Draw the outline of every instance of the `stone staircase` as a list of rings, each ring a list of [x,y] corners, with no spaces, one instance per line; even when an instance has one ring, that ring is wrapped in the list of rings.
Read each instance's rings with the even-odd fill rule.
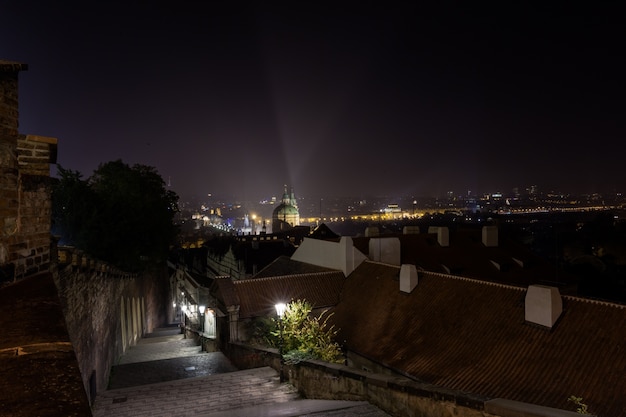
[[[202,354],[201,347],[192,339],[185,339],[181,333],[180,329],[159,329],[143,338],[139,340],[137,344],[129,349],[119,360],[116,366],[140,362],[144,362],[154,360],[160,360],[197,355]]]
[[[287,383],[280,383],[277,371],[269,367],[241,370],[237,370],[221,352],[203,353],[193,340],[184,338],[179,329],[165,328],[148,335],[127,351],[112,370],[108,390],[98,393],[92,411],[94,417],[160,417],[183,416],[224,417],[251,417],[300,416],[333,417],[355,416],[366,417],[389,417],[385,413],[366,402],[314,400],[301,399],[293,386]]]
[[[298,395],[290,384],[279,384],[277,372],[269,367],[260,368],[192,378],[174,380],[166,382],[106,391],[98,395],[94,407],[94,417],[104,417],[179,416],[209,416],[215,413],[222,413],[234,410],[289,402],[297,399]]]
[[[292,401],[299,397],[290,384],[280,384],[277,372],[269,367],[238,371],[221,352],[201,352],[201,348],[191,339],[185,339],[178,328],[160,329],[140,340],[135,346],[131,347],[112,369],[108,390],[98,394],[92,411],[95,417],[124,416],[161,416],[206,415],[231,409]]]

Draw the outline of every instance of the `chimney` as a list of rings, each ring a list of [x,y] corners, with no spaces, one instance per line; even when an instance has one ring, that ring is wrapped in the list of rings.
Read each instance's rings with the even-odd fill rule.
[[[400,291],[407,293],[411,293],[416,286],[418,282],[418,278],[416,266],[412,264],[402,264],[400,272]]]
[[[420,229],[419,226],[404,226],[403,229],[403,233],[404,235],[413,234],[418,234],[420,233]]]
[[[550,328],[555,324],[562,312],[562,300],[558,288],[554,287],[538,285],[529,285],[525,299],[525,320],[528,322],[541,325]]]
[[[369,240],[368,252],[370,260],[394,265],[401,265],[401,246],[400,239],[396,237],[394,238],[389,237],[387,238],[382,238],[376,237]]]
[[[365,229],[365,237],[372,237],[379,236],[379,231],[378,227],[374,226],[370,226]]]
[[[487,247],[498,247],[498,230],[497,226],[483,226],[482,231],[482,243]]]
[[[446,227],[429,226],[428,231],[429,234],[434,233],[438,234],[437,235],[437,240],[438,244],[442,247],[448,247],[449,245],[449,229]]]

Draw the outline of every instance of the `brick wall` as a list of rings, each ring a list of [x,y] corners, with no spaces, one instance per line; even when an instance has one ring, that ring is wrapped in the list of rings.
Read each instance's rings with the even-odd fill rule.
[[[20,71],[27,70],[27,65],[14,62],[0,60],[0,137],[16,137],[18,133],[18,74]]]
[[[25,69],[14,63],[0,61],[0,281],[13,279],[15,266],[11,261],[15,256],[9,248],[13,236],[18,232],[18,186],[17,151],[18,121],[18,74],[20,70]]]
[[[18,72],[27,68],[24,64],[0,61],[0,282],[7,282],[48,270],[50,265],[50,241],[51,211],[50,186],[50,165],[56,162],[57,139],[39,136],[18,134]]]

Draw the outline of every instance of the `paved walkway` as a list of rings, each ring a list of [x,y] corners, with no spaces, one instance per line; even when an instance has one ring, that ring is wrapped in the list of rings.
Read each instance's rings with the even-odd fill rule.
[[[109,389],[98,394],[93,409],[93,417],[154,417],[187,416],[222,417],[280,417],[299,416],[322,417],[388,417],[388,415],[366,402],[311,400],[300,399],[293,386],[287,383],[280,383],[277,372],[268,367],[238,371],[221,352],[203,353],[193,340],[183,338],[178,329],[161,329],[141,340],[122,357],[118,365],[112,368]]]

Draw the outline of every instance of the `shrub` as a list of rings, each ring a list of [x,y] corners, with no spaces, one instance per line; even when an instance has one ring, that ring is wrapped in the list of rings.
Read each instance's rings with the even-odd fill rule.
[[[576,405],[578,406],[577,410],[577,414],[590,415],[587,404],[583,403],[583,398],[581,397],[576,397],[575,395],[571,395],[568,399],[568,401],[572,402]]]
[[[312,358],[328,362],[341,363],[343,359],[341,348],[334,340],[337,331],[333,326],[329,326],[328,321],[332,314],[327,315],[325,310],[319,317],[311,316],[312,306],[304,300],[297,300],[288,304],[282,320],[274,319],[276,330],[272,331],[270,340],[276,343],[280,343],[280,326],[282,326],[283,351],[288,353],[283,357],[293,363]]]

